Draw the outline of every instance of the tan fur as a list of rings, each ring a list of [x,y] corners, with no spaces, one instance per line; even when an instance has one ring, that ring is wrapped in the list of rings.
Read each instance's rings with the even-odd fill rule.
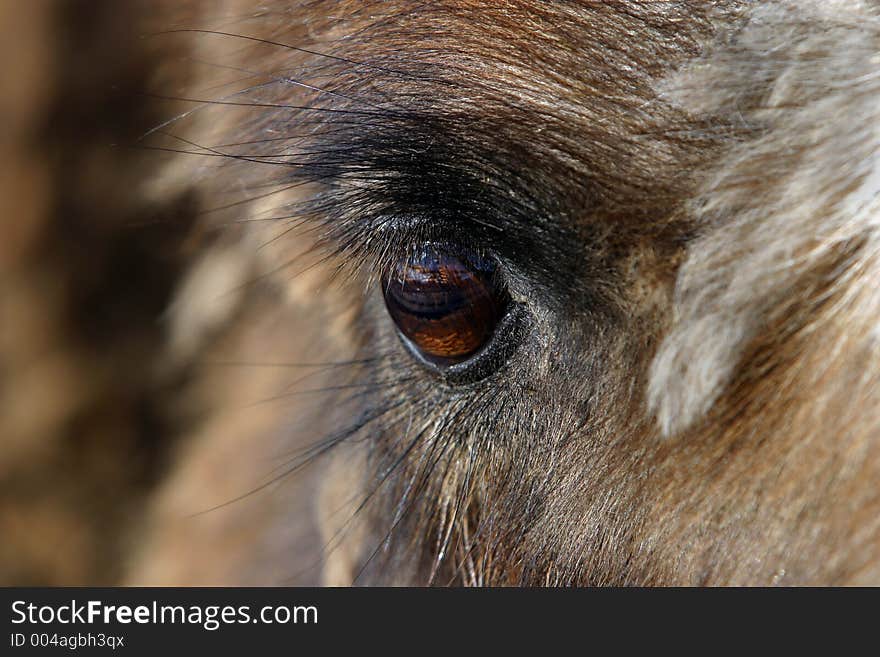
[[[880,370],[878,356],[880,173],[880,17],[868,2],[565,3],[442,1],[412,10],[413,2],[226,2],[171,3],[156,13],[99,2],[90,11],[105,38],[125,15],[148,39],[105,42],[122,70],[107,65],[107,79],[134,79],[120,124],[101,132],[64,133],[33,120],[32,107],[99,105],[112,85],[60,84],[43,34],[60,28],[83,40],[86,28],[56,25],[47,3],[29,5],[25,32],[3,42],[26,66],[2,98],[12,137],[0,144],[10,186],[0,247],[4,331],[0,336],[0,527],[5,535],[2,580],[16,583],[249,584],[880,584]],[[404,107],[415,131],[442,125],[413,157],[424,157],[447,140],[502,159],[482,179],[520,194],[505,166],[519,167],[556,221],[564,215],[580,281],[559,302],[525,286],[516,292],[535,322],[509,370],[470,389],[447,389],[417,368],[399,346],[374,286],[383,261],[353,247],[336,254],[322,215],[290,223],[317,194],[330,194],[336,224],[368,217],[372,187],[403,174],[381,170],[370,180],[346,170],[338,190],[291,181],[285,163],[326,147],[322,134],[340,128],[337,112]],[[98,312],[84,323],[69,307],[90,299],[127,298],[111,258],[152,221],[175,230],[149,243],[155,256],[128,273],[136,302],[121,308],[129,323]],[[313,461],[310,448],[388,401],[401,406]],[[84,256],[70,247],[62,227],[86,207],[96,211],[72,232],[91,248],[97,279],[78,276]],[[381,377],[410,376],[403,387],[367,386]],[[366,115],[354,136],[384,129]],[[143,115],[132,109],[138,90],[150,91]],[[159,150],[108,150],[108,140]],[[60,156],[76,162],[61,175],[51,162]],[[250,146],[255,138],[299,137]],[[413,489],[431,459],[438,465]],[[248,152],[245,162],[220,156]]]

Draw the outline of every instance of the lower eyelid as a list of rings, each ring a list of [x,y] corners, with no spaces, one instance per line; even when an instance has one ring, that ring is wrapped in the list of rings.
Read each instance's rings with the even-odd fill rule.
[[[495,274],[494,262],[476,256],[465,247],[452,244],[426,243],[419,249],[395,263],[384,276],[383,291],[388,311],[398,328],[419,350],[426,359],[442,364],[464,360],[479,349],[491,336],[508,300],[503,283]]]
[[[497,373],[512,359],[527,335],[532,324],[530,313],[524,305],[514,302],[509,304],[505,313],[499,321],[492,336],[483,346],[462,362],[449,362],[441,364],[428,360],[413,342],[398,331],[397,336],[412,358],[422,367],[450,386],[462,386],[477,383]]]

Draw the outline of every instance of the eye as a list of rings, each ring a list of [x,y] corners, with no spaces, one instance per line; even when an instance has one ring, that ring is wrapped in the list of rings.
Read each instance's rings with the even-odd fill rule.
[[[383,285],[386,306],[407,346],[428,363],[442,367],[465,362],[483,349],[492,339],[510,304],[510,298],[497,273],[495,263],[458,246],[439,244],[429,244],[393,265],[387,273]]]

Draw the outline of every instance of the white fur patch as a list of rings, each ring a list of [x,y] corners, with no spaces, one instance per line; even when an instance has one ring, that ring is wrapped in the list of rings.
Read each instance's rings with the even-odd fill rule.
[[[725,44],[676,76],[667,95],[693,112],[719,112],[757,127],[757,136],[732,147],[706,179],[691,209],[704,228],[691,245],[676,282],[673,328],[661,344],[650,371],[648,401],[666,437],[691,426],[714,404],[739,367],[743,350],[776,311],[795,295],[803,275],[856,239],[864,244],[858,259],[833,285],[854,303],[869,304],[871,308],[848,308],[853,313],[877,312],[880,275],[864,267],[876,265],[880,251],[880,19],[856,2],[811,3],[789,1],[768,3],[755,9],[744,28],[725,39]],[[846,287],[870,285],[878,294],[846,294]]]

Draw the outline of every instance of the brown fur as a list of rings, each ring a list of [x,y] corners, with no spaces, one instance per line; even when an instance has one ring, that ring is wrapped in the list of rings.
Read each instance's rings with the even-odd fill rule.
[[[258,584],[286,583],[641,584],[847,584],[880,582],[878,299],[880,18],[871,3],[565,3],[442,1],[267,3],[227,0],[142,13],[138,4],[95,3],[73,23],[59,6],[35,3],[9,46],[27,66],[4,95],[11,136],[1,144],[10,187],[2,245],[4,333],[0,342],[0,523],[4,531],[4,581],[19,583]],[[398,212],[454,212],[488,221],[497,202],[535,223],[509,239],[529,256],[509,285],[531,318],[523,343],[500,372],[471,386],[451,386],[424,373],[400,346],[372,282],[403,247],[374,220]],[[337,434],[346,439],[314,457],[309,447]],[[130,39],[120,24],[150,37]],[[539,226],[543,241],[526,239]]]

